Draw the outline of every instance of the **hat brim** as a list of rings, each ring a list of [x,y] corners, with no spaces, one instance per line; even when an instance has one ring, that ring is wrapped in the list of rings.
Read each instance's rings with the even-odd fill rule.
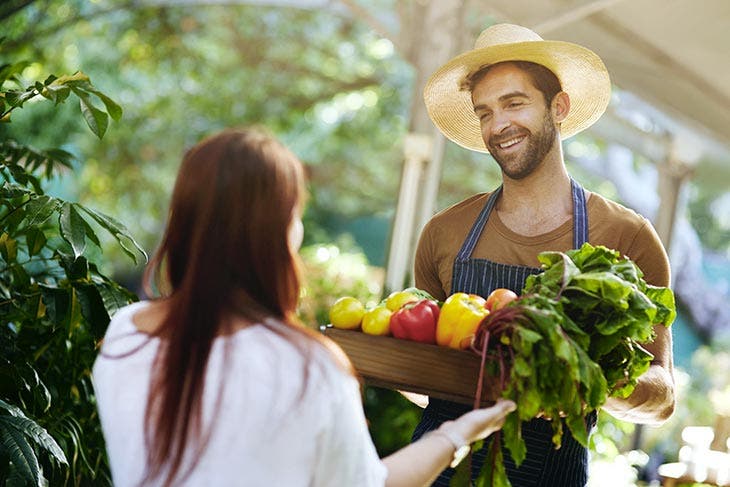
[[[447,138],[468,149],[488,153],[482,137],[478,118],[474,112],[470,91],[462,88],[466,76],[485,66],[506,61],[530,61],[547,67],[559,78],[562,89],[570,98],[570,112],[561,125],[561,138],[565,139],[585,129],[597,121],[604,112],[610,100],[611,86],[608,71],[599,57],[593,52],[576,44],[560,41],[526,41],[474,49],[457,56],[437,70],[428,80],[424,89],[424,102],[431,119]]]

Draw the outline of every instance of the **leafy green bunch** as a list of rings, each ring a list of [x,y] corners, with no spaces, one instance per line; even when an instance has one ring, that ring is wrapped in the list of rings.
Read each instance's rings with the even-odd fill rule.
[[[669,327],[676,317],[676,310],[673,292],[668,288],[649,285],[643,279],[643,273],[631,260],[606,247],[586,244],[580,249],[565,253],[553,252],[542,253],[539,259],[545,269],[544,273],[529,277],[525,289],[526,294],[539,294],[546,297],[558,296],[564,314],[589,336],[588,356],[602,368],[608,384],[608,395],[618,397],[626,397],[633,391],[638,377],[647,370],[653,357],[641,347],[641,343],[651,342],[654,337],[653,324],[660,324]]]
[[[502,430],[491,443],[478,485],[510,485],[504,469],[500,441],[508,448],[516,464],[520,466],[526,455],[526,447],[521,435],[521,423],[539,416],[551,419],[555,448],[561,445],[564,423],[568,427],[574,438],[584,446],[588,445],[588,433],[585,420],[587,414],[601,407],[609,397],[627,397],[634,389],[638,379],[649,367],[653,356],[640,345],[654,340],[654,324],[670,326],[676,315],[673,293],[670,289],[647,285],[639,268],[629,259],[610,249],[585,243],[580,249],[564,252],[543,252],[539,257],[544,273],[528,277],[522,296],[509,305],[490,314],[481,324],[475,339],[475,349],[484,356],[486,372],[500,378],[504,397],[514,400],[518,406],[508,417]]]

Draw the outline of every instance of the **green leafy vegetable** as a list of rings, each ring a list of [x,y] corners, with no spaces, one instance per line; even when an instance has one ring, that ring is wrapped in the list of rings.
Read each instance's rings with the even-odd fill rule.
[[[602,406],[609,397],[627,397],[634,389],[638,379],[649,367],[653,356],[640,345],[654,340],[654,324],[670,326],[676,315],[672,290],[646,284],[641,271],[631,260],[610,249],[585,243],[580,249],[564,252],[543,252],[539,257],[544,272],[529,277],[521,297],[507,306],[490,314],[481,324],[473,348],[487,359],[486,373],[499,376],[502,382],[502,396],[516,402],[519,406],[507,419],[501,432],[490,442],[488,458],[477,480],[477,485],[494,486],[510,485],[502,461],[500,445],[502,440],[518,466],[526,457],[526,447],[521,435],[521,423],[539,416],[552,419],[553,434],[552,441],[557,449],[561,444],[564,423],[568,427],[574,438],[584,446],[589,442],[585,421],[586,415]]]

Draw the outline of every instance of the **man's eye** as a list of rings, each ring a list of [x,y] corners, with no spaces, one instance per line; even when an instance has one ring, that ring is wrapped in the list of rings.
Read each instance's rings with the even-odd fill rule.
[[[522,102],[518,102],[514,101],[516,102],[511,102],[508,104],[508,108],[516,108],[523,105],[523,103]]]

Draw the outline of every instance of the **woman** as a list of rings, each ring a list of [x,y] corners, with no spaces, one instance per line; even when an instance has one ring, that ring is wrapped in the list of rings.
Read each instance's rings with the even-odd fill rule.
[[[202,141],[185,155],[174,188],[166,231],[144,277],[149,289],[154,284],[163,298],[133,304],[119,311],[112,320],[93,371],[96,394],[115,485],[185,485],[318,486],[425,485],[448,465],[458,444],[475,441],[498,429],[515,404],[505,401],[492,408],[474,411],[441,427],[437,432],[380,461],[367,429],[353,368],[340,349],[327,338],[300,325],[295,315],[300,286],[298,251],[302,236],[303,169],[296,157],[276,140],[256,129],[228,130]]]

